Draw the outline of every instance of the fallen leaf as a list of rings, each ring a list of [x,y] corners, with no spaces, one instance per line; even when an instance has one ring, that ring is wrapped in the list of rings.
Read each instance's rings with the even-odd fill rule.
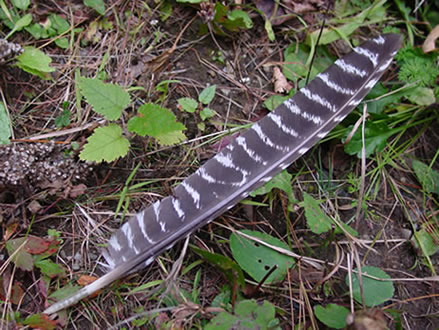
[[[86,190],[87,190],[87,186],[84,184],[79,184],[77,185],[73,185],[70,190],[68,194],[70,198],[75,198],[80,196],[84,194],[85,194]]]
[[[28,317],[23,321],[23,325],[27,325],[32,328],[34,329],[51,330],[56,328],[57,323],[55,320],[51,320],[48,315],[44,314],[40,313],[42,314],[35,314]]]
[[[77,281],[78,284],[82,286],[85,286],[92,283],[96,280],[98,279],[98,277],[85,275],[82,275]],[[90,295],[89,298],[91,299],[97,296],[101,293],[101,290],[98,290],[98,291]]]
[[[437,49],[435,44],[437,39],[439,38],[439,25],[436,25],[436,26],[429,34],[423,44],[422,48],[424,53],[428,53],[433,51]]]
[[[24,295],[24,291],[22,287],[19,282],[15,281],[12,286],[9,298],[9,301],[16,305],[17,305],[21,302]],[[6,294],[5,289],[2,284],[1,286],[0,284],[0,299],[4,301],[6,300]]]
[[[274,89],[275,93],[287,93],[292,89],[292,85],[288,82],[286,78],[278,67],[274,67],[273,72]]]
[[[85,286],[91,283],[92,283],[98,279],[98,277],[94,276],[82,275],[77,281],[78,284],[82,286]]]
[[[41,254],[47,251],[51,243],[51,241],[45,240],[39,237],[33,236],[29,236],[24,247],[25,251],[31,254],[38,255],[36,254]]]
[[[9,225],[8,225],[5,232],[4,237],[4,241],[7,241],[16,231],[18,227],[18,223],[13,223]]]
[[[31,213],[32,214],[37,214],[38,212],[42,207],[41,205],[38,201],[34,200],[27,206],[27,208]]]

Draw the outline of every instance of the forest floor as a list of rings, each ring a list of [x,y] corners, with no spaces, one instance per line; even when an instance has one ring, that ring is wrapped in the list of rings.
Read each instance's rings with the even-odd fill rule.
[[[438,279],[439,223],[438,209],[439,183],[438,165],[439,135],[437,77],[421,86],[404,80],[399,73],[404,59],[391,64],[371,99],[386,100],[379,111],[369,113],[370,131],[382,124],[394,134],[372,134],[366,142],[374,145],[366,160],[347,152],[344,140],[363,113],[361,105],[321,142],[288,168],[283,182],[255,197],[249,197],[192,235],[187,251],[181,241],[159,256],[150,266],[113,283],[100,293],[50,317],[41,314],[50,304],[105,273],[101,252],[113,230],[119,228],[125,219],[171,193],[172,189],[251,124],[269,113],[266,100],[304,85],[310,57],[309,36],[318,34],[324,19],[327,29],[317,47],[316,70],[349,52],[349,40],[354,46],[385,31],[403,34],[405,47],[418,51],[439,16],[439,8],[425,3],[418,9],[399,3],[371,2],[329,2],[309,0],[294,8],[300,14],[267,29],[262,10],[258,13],[253,2],[225,7],[225,17],[206,20],[212,7],[169,1],[107,1],[102,14],[76,0],[62,7],[55,1],[37,1],[22,10],[5,1],[11,15],[19,18],[31,13],[32,21],[7,39],[24,47],[34,46],[50,57],[54,71],[37,75],[26,72],[11,59],[0,65],[0,90],[5,116],[0,112],[0,125],[11,128],[10,145],[0,145],[0,219],[3,240],[0,265],[2,310],[1,328],[12,329],[27,326],[45,329],[170,328],[204,328],[216,324],[216,328],[309,328],[344,327],[343,321],[330,321],[355,310],[355,329],[384,329],[386,324],[391,328],[435,329],[439,327]],[[231,233],[245,229],[267,234],[283,242],[287,248],[300,256],[277,282],[259,281],[243,266],[229,244]],[[130,119],[136,116],[138,107],[149,102],[170,110],[185,127],[183,142],[163,143],[153,136],[138,136],[126,127]],[[130,101],[117,120],[109,120],[90,105],[80,89],[80,77],[98,78],[130,92]],[[110,161],[85,162],[80,155],[95,129],[115,122],[131,144],[125,156]],[[361,266],[384,272],[390,279],[364,283],[363,298],[354,298],[348,279]],[[357,235],[338,233],[333,223],[323,232],[312,231],[309,210],[314,207],[320,220],[346,222]],[[397,88],[418,87],[434,96],[433,102],[422,101]],[[241,286],[237,274],[231,276],[221,256],[227,257],[228,268],[244,270],[245,285]],[[207,105],[200,101],[201,92],[213,84],[217,87]],[[303,54],[302,63],[288,61],[286,50]],[[424,179],[411,162],[416,159],[427,165]],[[2,37],[12,31],[2,8]],[[180,104],[183,97],[197,102],[192,112]],[[286,64],[301,69],[291,81]],[[237,9],[243,12],[245,19],[232,20],[231,12]],[[326,37],[336,29],[343,34],[330,43]],[[68,22],[68,29],[61,31],[59,17]],[[36,39],[34,24],[39,24],[41,37]],[[210,258],[202,255],[196,248],[211,252]],[[425,58],[437,61],[437,51]],[[377,297],[377,303],[367,301],[371,295]],[[251,306],[246,314],[243,301]],[[253,255],[255,265],[260,257]]]

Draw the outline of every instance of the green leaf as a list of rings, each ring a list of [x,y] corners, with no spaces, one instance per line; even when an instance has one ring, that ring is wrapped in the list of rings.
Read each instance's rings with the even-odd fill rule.
[[[176,117],[170,110],[151,103],[149,103],[141,106],[138,110],[138,115],[128,121],[128,130],[141,136],[145,136],[147,135],[156,138],[161,145],[171,145],[182,141],[186,138],[182,132],[186,127],[182,124],[176,121]]]
[[[80,287],[81,286],[68,284],[61,287],[61,288],[49,295],[49,298],[53,299],[51,300],[59,301],[64,299],[74,294],[80,290],[82,288]]]
[[[105,3],[103,0],[83,0],[84,4],[85,5],[92,8],[101,15],[105,15],[106,8]]]
[[[236,262],[229,258],[225,256],[200,249],[194,246],[191,246],[191,249],[210,263],[216,266],[221,269],[226,276],[232,285],[236,281],[243,289],[245,285],[245,281],[243,273],[241,269]]]
[[[414,104],[419,105],[427,106],[432,104],[436,102],[436,99],[434,93],[434,89],[430,88],[418,86],[411,91],[412,92],[405,94],[406,98]]]
[[[212,101],[215,95],[216,89],[216,85],[212,85],[204,89],[200,94],[198,99],[202,104],[207,105]]]
[[[30,14],[26,14],[15,22],[15,24],[13,28],[8,34],[5,38],[6,39],[7,39],[14,33],[21,30],[29,25],[32,21],[32,15]]]
[[[35,266],[39,268],[43,274],[51,278],[54,278],[58,276],[65,276],[66,274],[65,269],[59,265],[47,259],[42,259],[44,260],[37,261],[35,262]]]
[[[33,47],[25,47],[23,53],[17,57],[17,65],[23,70],[30,73],[38,76],[43,79],[49,79],[50,77],[47,73],[55,71],[55,68],[49,66],[52,61],[51,58],[38,49]]]
[[[277,283],[282,281],[285,277],[289,268],[296,263],[294,259],[252,240],[245,238],[239,234],[233,233],[230,238],[230,247],[234,258],[243,270],[247,272],[254,280],[258,282],[262,280],[273,266],[278,266],[265,281],[265,283]],[[290,251],[289,247],[284,243],[278,239],[267,234],[255,231],[243,230],[242,233],[258,238],[271,245]]]
[[[53,15],[50,16],[50,20],[52,24],[52,27],[56,30],[58,34],[61,34],[69,30],[70,26],[67,20],[58,15],[53,14]]]
[[[203,121],[207,119],[211,118],[216,115],[216,113],[215,111],[211,109],[206,107],[200,113],[200,117]]]
[[[387,143],[387,139],[395,133],[395,131],[390,129],[386,124],[382,123],[376,123],[367,121],[365,129],[365,143],[366,157],[368,157],[375,152],[381,152],[385,147]],[[362,131],[361,126],[355,133],[350,141],[345,145],[344,149],[347,154],[352,155],[356,154],[358,158],[361,158],[362,150]],[[348,129],[346,134],[349,134],[350,130]],[[350,126],[351,129],[353,126]]]
[[[122,136],[122,128],[115,124],[111,124],[107,126],[96,128],[93,134],[87,139],[87,143],[80,154],[80,159],[83,160],[99,162],[103,161],[110,162],[124,156],[128,153],[130,144],[128,140]]]
[[[374,1],[372,5],[357,15],[349,18],[349,20],[342,20],[343,24],[336,27],[334,23],[328,25],[332,27],[323,29],[322,34],[319,40],[319,45],[325,45],[335,41],[341,38],[347,40],[348,37],[361,26],[368,26],[374,23],[382,22],[386,15],[386,9],[384,6],[387,0],[382,0],[380,1]],[[307,35],[306,43],[309,45],[315,43],[318,38],[320,31],[318,30]]]
[[[316,200],[306,193],[304,191],[304,201],[305,215],[308,227],[310,228],[312,232],[316,234],[320,234],[331,230],[333,222],[331,218],[324,213],[320,208],[319,204]]]
[[[362,269],[362,281],[364,298],[364,302],[367,307],[373,307],[383,303],[392,298],[394,293],[394,287],[392,281],[381,281],[377,280],[364,276],[365,274],[370,275],[377,278],[384,279],[390,279],[390,276],[379,268],[371,266],[363,266]],[[353,290],[353,294],[354,298],[357,302],[361,304],[362,300],[360,290],[359,275],[355,273],[352,280]],[[347,274],[345,281],[347,286],[349,284],[349,279]]]
[[[291,97],[292,96],[274,95],[265,100],[263,104],[268,110],[272,111],[275,109],[285,101]]]
[[[186,98],[179,98],[177,101],[180,107],[185,111],[193,114],[198,106],[198,104],[194,99],[185,97]]]
[[[295,44],[293,44],[286,49],[284,53],[285,63],[282,67],[282,71],[286,78],[293,82],[297,82],[299,78],[303,78],[307,76],[308,68],[305,64],[309,55],[309,49],[305,46],[301,45],[297,48]],[[313,66],[310,76],[314,77],[319,72]]]
[[[30,0],[12,0],[13,5],[17,8],[22,10],[26,10],[29,6],[30,4]]]
[[[237,22],[233,25],[242,28],[249,29],[253,27],[253,23],[248,13],[242,10],[236,9],[238,10],[233,10],[229,12],[227,16],[228,20],[235,22]]]
[[[9,139],[11,136],[10,124],[8,116],[6,112],[6,110],[3,103],[1,101],[0,103],[0,145],[3,144],[9,144]]]
[[[291,183],[292,181],[292,175],[285,170],[284,170],[275,176],[263,186],[250,193],[250,196],[254,197],[258,195],[264,195],[273,190],[271,189],[277,188],[283,191],[287,194],[289,201],[292,203],[296,201],[294,195]]]
[[[267,35],[270,41],[274,41],[275,40],[275,36],[271,22],[269,19],[265,19],[265,22],[264,27],[267,33]]]
[[[336,222],[322,211],[319,205],[320,203],[306,193],[304,193],[304,200],[303,204],[305,209],[305,215],[308,227],[310,228],[313,233],[320,234],[329,231],[334,225],[335,227],[334,233],[338,234],[343,233],[343,231],[339,226],[339,225],[348,233],[353,236],[358,236],[358,232],[346,224],[342,222]]]
[[[431,168],[425,164],[417,160],[413,160],[412,165],[416,175],[424,190],[428,193],[434,193],[439,194],[439,173]]]
[[[65,109],[60,115],[55,118],[55,125],[57,128],[64,127],[68,126],[70,123],[70,116],[71,114],[69,110]]]
[[[202,2],[206,2],[208,0],[178,0],[175,2],[180,3],[185,3],[194,4],[198,4]]]
[[[439,244],[438,240],[439,234],[437,227],[433,226],[435,225],[430,223],[428,227],[425,223],[420,230],[415,232],[412,241],[422,252],[423,256],[431,256],[435,254],[439,251]]]
[[[21,269],[26,271],[30,271],[33,269],[34,263],[32,255],[25,250],[25,245],[27,241],[26,236],[21,238],[14,239],[6,241],[6,248],[11,259],[15,265]]]
[[[25,319],[22,322],[22,324],[34,329],[51,330],[53,330],[57,328],[57,321],[51,319],[48,315],[41,313],[37,314],[34,314],[29,316]]]
[[[209,330],[248,329],[265,329],[280,330],[279,321],[275,316],[275,306],[268,302],[269,301],[258,302],[254,300],[243,300],[236,305],[234,313],[222,312],[212,319],[204,329]]]
[[[63,49],[67,49],[69,46],[69,39],[65,37],[61,38],[55,40],[55,44],[59,47]]]
[[[123,109],[124,109],[131,103],[129,94],[120,87],[120,86],[108,83],[103,83],[101,80],[81,77],[79,81],[79,86],[82,94],[97,113],[102,115],[109,120],[116,120],[120,118]]]
[[[314,312],[319,321],[320,321],[330,328],[341,329],[346,327],[346,318],[350,313],[349,309],[345,307],[334,304],[329,304],[325,307],[318,305],[314,306]]]

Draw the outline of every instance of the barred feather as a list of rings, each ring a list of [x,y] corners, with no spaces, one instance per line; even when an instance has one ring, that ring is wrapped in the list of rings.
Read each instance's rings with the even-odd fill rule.
[[[69,306],[123,276],[147,266],[163,251],[235,205],[252,191],[266,182],[306,152],[317,142],[325,136],[357,106],[379,79],[390,63],[400,47],[401,39],[399,35],[387,34],[369,40],[335,63],[292,97],[251,127],[247,132],[240,136],[175,188],[173,195],[155,203],[134,216],[112,235],[104,255],[111,269],[108,273],[93,283],[85,287],[73,296],[51,306],[44,312],[50,314]]]

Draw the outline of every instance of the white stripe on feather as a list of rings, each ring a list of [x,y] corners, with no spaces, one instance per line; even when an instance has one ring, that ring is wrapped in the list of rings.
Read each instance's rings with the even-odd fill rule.
[[[330,81],[329,74],[327,73],[323,73],[318,75],[317,74],[317,78],[321,79],[327,86],[336,91],[343,94],[350,95],[354,95],[355,93],[355,91],[347,88],[344,88],[339,85],[335,82],[331,80]]]
[[[242,136],[238,136],[240,137],[237,137],[235,141],[236,141],[238,145],[242,147],[249,157],[257,162],[258,162],[264,165],[267,165],[267,162],[262,159],[259,155],[257,155],[255,151],[251,149],[247,146],[246,139]]]
[[[294,136],[292,137],[297,137],[299,136],[297,132],[294,129],[287,126],[282,123],[282,118],[278,115],[272,112],[268,114],[268,118],[272,119],[272,120],[281,130],[287,134]]]
[[[310,100],[315,102],[327,108],[333,112],[337,111],[337,108],[327,100],[319,95],[315,93],[312,93],[308,88],[304,87],[305,88],[300,89],[299,93],[300,92],[304,95]]]
[[[367,49],[360,47],[356,47],[355,49],[354,47],[354,52],[355,52],[368,58],[372,63],[375,68],[377,66],[378,58],[378,54],[374,53]]]
[[[364,70],[361,70],[354,66],[345,62],[343,59],[337,59],[334,64],[342,70],[343,72],[353,74],[355,75],[363,78],[363,77],[367,76],[368,73]]]

